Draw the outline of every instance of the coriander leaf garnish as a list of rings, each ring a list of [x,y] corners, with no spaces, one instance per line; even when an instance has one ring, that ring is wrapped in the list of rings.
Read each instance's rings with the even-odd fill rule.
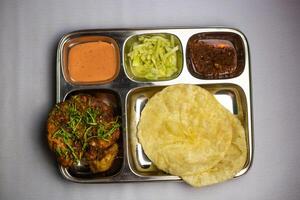
[[[99,111],[97,109],[89,108],[86,110],[85,121],[86,123],[90,125],[97,125],[96,118],[99,113]]]
[[[79,162],[79,160],[73,148],[64,137],[64,142],[71,152],[73,156],[77,163]]]
[[[58,156],[62,156],[63,155],[61,149],[58,147],[55,148],[55,152]]]
[[[73,134],[78,138],[79,138],[78,134],[77,133],[77,128],[79,124],[82,120],[82,117],[79,111],[77,110],[76,105],[74,102],[73,104],[71,104],[68,111],[69,113],[69,120],[68,124],[70,128],[71,129]]]
[[[91,96],[81,96],[75,95],[68,99],[62,103],[57,104],[54,111],[50,116],[51,118],[47,122],[52,126],[48,126],[48,136],[50,147],[54,152],[58,158],[58,161],[65,167],[69,167],[87,158],[92,155],[99,154],[118,139],[117,137],[112,137],[112,135],[120,126],[118,117],[113,117],[113,110],[109,109],[103,113],[103,107],[99,100]],[[108,142],[107,144],[103,144],[104,140]],[[99,159],[98,158],[91,158],[93,159]]]
[[[62,128],[61,128],[55,132],[52,136],[54,138],[58,137],[62,137],[64,139],[68,139],[72,138],[72,135],[64,129]]]
[[[113,123],[110,128],[107,127],[102,124],[99,124],[97,131],[97,134],[98,138],[106,140],[120,127],[120,124],[117,121],[113,122]],[[110,126],[110,123],[109,124]]]

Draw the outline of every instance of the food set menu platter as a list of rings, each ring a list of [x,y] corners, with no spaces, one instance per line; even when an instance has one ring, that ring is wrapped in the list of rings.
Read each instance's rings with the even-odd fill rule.
[[[244,175],[251,166],[253,151],[251,103],[251,90],[249,48],[246,38],[241,32],[235,29],[219,27],[203,28],[133,29],[90,30],[76,31],[63,36],[59,43],[57,51],[56,88],[56,102],[62,102],[79,93],[90,94],[104,94],[120,116],[120,127],[119,152],[110,169],[101,173],[95,173],[79,168],[67,168],[60,165],[59,169],[63,177],[71,181],[83,183],[103,183],[118,182],[182,180],[177,176],[170,175],[158,169],[146,156],[137,136],[137,128],[142,111],[148,100],[156,93],[168,86],[179,84],[189,84],[198,85],[207,90],[215,96],[217,100],[240,120],[245,132],[247,151],[247,158],[243,168],[234,177]],[[140,36],[156,36],[171,37],[172,43],[176,45],[176,50],[177,71],[172,71],[171,75],[166,78],[160,77],[155,78],[147,72],[136,71],[131,67],[135,61],[131,53]],[[76,76],[76,71],[69,70],[67,65],[71,62],[72,54],[77,53],[72,48],[84,43],[92,43],[100,41],[110,43],[113,47],[107,51],[113,52],[114,57],[113,61],[116,67],[114,71],[104,72],[108,75],[101,80],[95,81],[91,80],[86,82],[80,80],[80,76]],[[209,58],[223,59],[224,50],[219,55],[213,55],[209,50],[209,45],[219,48],[215,41],[222,41],[222,48],[227,47],[228,56],[235,59],[235,67],[223,71],[218,67],[219,71],[208,71],[196,65],[202,62],[209,64],[210,60],[197,61],[198,54],[193,52],[193,48],[203,48]],[[194,40],[201,40],[210,44],[193,45]],[[141,73],[145,73],[145,78],[141,78]]]

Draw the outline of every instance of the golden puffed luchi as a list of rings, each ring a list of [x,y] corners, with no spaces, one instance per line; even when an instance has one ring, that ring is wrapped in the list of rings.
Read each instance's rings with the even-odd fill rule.
[[[240,121],[218,102],[212,94],[199,86],[180,84],[167,87],[150,98],[142,112],[137,134],[144,151],[151,161],[160,169],[168,173],[182,177],[188,183],[194,186],[203,186],[226,180],[234,176],[244,165],[246,158],[246,150],[245,133]]]

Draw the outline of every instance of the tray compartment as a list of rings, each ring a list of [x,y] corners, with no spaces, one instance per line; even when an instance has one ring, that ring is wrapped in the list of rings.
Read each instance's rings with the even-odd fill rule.
[[[116,41],[111,37],[106,36],[102,35],[93,34],[89,35],[73,35],[67,38],[64,42],[62,46],[61,60],[62,66],[62,70],[64,79],[69,83],[75,85],[84,85],[103,84],[108,83],[112,81],[118,76],[120,69],[120,50]],[[71,48],[75,46],[76,45],[91,42],[100,42],[98,41],[110,43],[114,47],[115,53],[116,65],[117,69],[115,74],[110,78],[108,80],[102,81],[85,82],[81,82],[73,81],[70,76],[70,74],[68,68],[68,63],[69,55]]]
[[[93,173],[87,168],[83,166],[78,166],[74,168],[65,168],[60,166],[61,171],[68,179],[76,181],[85,180],[96,180],[108,178],[118,175],[123,167],[124,163],[124,144],[123,133],[122,129],[124,124],[121,118],[121,126],[120,128],[121,132],[120,137],[117,142],[119,146],[119,151],[117,156],[113,163],[111,168],[107,171],[98,173]],[[82,89],[76,90],[67,93],[63,100],[69,99],[71,96],[81,94],[86,94],[94,96],[100,98],[107,104],[113,107],[114,114],[118,116],[122,116],[121,107],[121,102],[120,97],[115,91],[107,89]]]
[[[245,67],[245,47],[242,38],[238,34],[230,32],[204,32],[195,34],[188,39],[186,50],[186,55],[187,65],[188,69],[193,76],[200,79],[204,79],[208,80],[213,79],[222,79],[233,78],[239,76],[243,71]],[[222,63],[217,63],[216,59],[222,59]],[[222,67],[227,68],[227,70],[221,69]],[[193,49],[193,47],[197,47],[199,49]],[[200,60],[195,61],[196,57]],[[233,66],[229,67],[230,63]]]
[[[129,38],[125,41],[123,52],[123,63],[125,72],[128,78],[132,80],[132,81],[141,82],[150,82],[165,81],[174,79],[179,76],[182,70],[183,66],[183,54],[182,45],[179,38],[176,35],[168,33],[143,33],[145,34],[140,34],[134,35]],[[169,38],[172,36],[174,39],[175,46],[179,46],[179,50],[176,52],[177,64],[177,70],[172,76],[168,77],[160,78],[156,80],[151,80],[144,78],[138,77],[134,75],[131,69],[131,65],[128,57],[128,53],[129,53],[134,43],[138,42],[138,37],[140,37],[141,36],[147,36],[145,37],[152,36],[161,36]]]
[[[127,137],[128,141],[127,144],[128,160],[130,168],[136,175],[141,176],[170,176],[155,167],[147,157],[143,151],[141,144],[138,142],[137,133],[137,127],[142,111],[148,100],[150,98],[156,93],[162,90],[166,86],[150,86],[148,87],[142,87],[131,90],[126,99],[127,111],[126,119]],[[247,127],[248,118],[246,97],[242,89],[238,85],[230,84],[211,84],[207,85],[202,85],[200,86],[206,89],[213,94],[220,103],[239,118],[244,128],[245,128],[246,140],[248,148],[248,158],[246,163],[244,169],[248,167],[250,158],[249,153],[250,153],[249,146],[250,146],[249,141],[250,136]]]

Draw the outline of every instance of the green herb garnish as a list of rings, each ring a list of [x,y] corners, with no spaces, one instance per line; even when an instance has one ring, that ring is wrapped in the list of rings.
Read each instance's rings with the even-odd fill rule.
[[[64,142],[71,152],[73,156],[77,163],[79,162],[79,160],[71,144],[70,145],[66,139],[64,139]]]
[[[64,129],[62,128],[61,128],[55,132],[52,137],[56,138],[57,137],[62,137],[64,139],[68,139],[72,138],[72,134],[71,134]]]
[[[86,149],[88,140],[88,136],[92,127],[90,127],[86,129],[84,133],[84,139],[83,137],[84,140],[82,148],[83,151]]]
[[[82,119],[82,116],[81,116],[79,111],[77,110],[76,105],[74,102],[73,104],[71,104],[68,111],[69,113],[69,120],[68,124],[70,128],[71,129],[73,134],[78,138],[79,138],[79,137],[77,133],[77,128]]]
[[[81,159],[88,147],[90,140],[94,138],[108,141],[112,134],[120,127],[120,123],[118,121],[119,118],[117,118],[113,121],[108,123],[101,120],[101,107],[95,107],[91,106],[91,100],[87,103],[90,105],[86,107],[80,106],[80,99],[74,98],[74,100],[67,104],[65,104],[65,109],[63,110],[58,106],[56,107],[62,111],[67,112],[67,118],[63,118],[63,120],[56,126],[61,127],[53,133],[52,137],[59,139],[65,146],[57,146],[54,151],[58,157],[65,156],[66,159],[72,157],[77,164]]]
[[[97,131],[97,136],[102,139],[107,140],[120,126],[121,125],[117,122],[115,122],[110,129],[107,130],[107,129],[104,128],[106,127],[100,126]]]
[[[61,148],[57,147],[56,146],[55,152],[58,156],[62,156],[63,154],[61,150]]]
[[[86,110],[85,121],[86,123],[90,125],[97,125],[96,119],[97,115],[101,114],[100,113],[97,109],[89,108]]]

